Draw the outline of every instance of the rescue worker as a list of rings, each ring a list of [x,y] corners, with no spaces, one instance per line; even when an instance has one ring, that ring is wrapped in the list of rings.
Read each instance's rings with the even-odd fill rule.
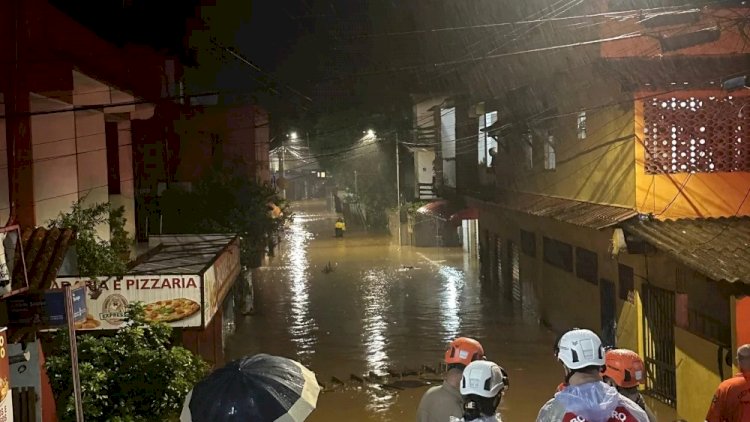
[[[464,337],[460,337],[452,341],[445,353],[445,362],[448,366],[443,385],[430,388],[423,396],[420,402],[417,413],[417,422],[449,422],[451,417],[461,418],[463,414],[463,399],[459,389],[462,378],[463,371],[471,362],[484,359],[484,351],[482,345],[476,340]]]
[[[566,386],[542,407],[537,417],[537,422],[648,422],[648,418],[644,410],[631,400],[618,393],[616,389],[602,382],[602,370],[605,364],[605,352],[599,337],[588,329],[573,329],[563,334],[556,343],[554,349],[555,357],[563,364]]]
[[[460,387],[460,392],[463,398],[463,418],[457,418],[451,417],[451,422],[501,422],[497,409],[504,393],[509,388],[509,382],[507,374],[503,368],[492,362],[484,360],[480,360],[470,363],[464,370]]]
[[[706,418],[706,422],[750,422],[750,344],[741,345],[737,350],[737,363],[740,369],[740,373],[729,379],[722,382],[718,387],[712,401]]]
[[[638,390],[638,386],[645,383],[645,375],[646,373],[644,363],[638,354],[631,350],[625,349],[613,349],[606,351],[605,360],[606,367],[603,376],[604,382],[616,388],[619,393],[631,400],[640,406],[646,413],[650,422],[657,422],[656,417],[646,404],[643,397]]]
[[[336,222],[335,225],[335,237],[340,238],[342,238],[346,229],[346,226],[344,221],[343,218],[339,217]]]

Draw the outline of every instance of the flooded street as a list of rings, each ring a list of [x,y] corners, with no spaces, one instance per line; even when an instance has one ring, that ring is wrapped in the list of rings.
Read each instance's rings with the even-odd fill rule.
[[[344,239],[333,238],[334,215],[327,211],[323,202],[295,204],[296,216],[276,256],[254,274],[256,313],[238,321],[236,332],[227,344],[228,358],[233,359],[243,355],[262,352],[292,357],[304,363],[317,373],[320,382],[333,389],[322,394],[311,421],[351,420],[362,421],[413,421],[420,397],[427,387],[392,390],[350,379],[352,374],[360,377],[370,373],[385,375],[388,371],[421,370],[422,366],[436,367],[442,358],[447,342],[458,336],[471,336],[482,342],[488,358],[505,367],[510,373],[511,387],[503,402],[502,411],[507,420],[527,421],[535,418],[539,408],[553,393],[563,374],[552,356],[553,334],[538,325],[533,315],[523,315],[500,297],[499,291],[482,285],[479,279],[479,264],[457,249],[423,249],[391,246],[388,237],[350,234]],[[322,271],[329,261],[335,270],[329,273]],[[427,372],[421,378],[434,379],[440,376]],[[343,386],[332,383],[332,376],[343,381]]]

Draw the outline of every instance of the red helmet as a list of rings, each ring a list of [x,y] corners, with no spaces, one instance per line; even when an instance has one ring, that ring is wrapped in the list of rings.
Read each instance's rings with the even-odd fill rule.
[[[606,368],[603,375],[613,380],[618,387],[625,388],[630,388],[635,387],[645,382],[645,371],[644,362],[637,353],[627,349],[613,349],[606,352],[605,359]]]
[[[482,345],[477,341],[473,339],[464,337],[460,337],[451,342],[445,354],[445,364],[460,364],[467,365],[473,361],[477,360],[484,359],[484,351]]]

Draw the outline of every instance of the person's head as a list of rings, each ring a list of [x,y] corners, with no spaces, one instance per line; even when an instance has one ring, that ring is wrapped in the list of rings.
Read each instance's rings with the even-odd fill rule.
[[[484,360],[477,360],[469,364],[464,370],[460,386],[460,392],[464,400],[464,419],[468,421],[494,415],[504,392],[509,388],[509,380],[506,372],[498,365],[492,362]]]
[[[445,362],[448,368],[447,377],[448,381],[457,386],[460,380],[462,374],[467,365],[474,361],[485,359],[483,347],[477,340],[465,337],[458,337],[449,344],[445,354]]]
[[[600,378],[602,368],[605,364],[604,351],[600,338],[596,334],[589,330],[576,328],[564,333],[555,344],[554,351],[555,357],[563,364],[565,371],[565,379],[566,383],[571,383],[571,379],[578,374],[586,376],[586,378]]]
[[[605,370],[603,374],[604,381],[610,385],[615,387],[622,392],[628,393],[638,389],[638,385],[645,383],[645,367],[643,361],[638,354],[631,350],[625,349],[613,349],[607,351],[605,357]]]
[[[737,359],[738,365],[742,372],[750,372],[750,344],[744,344],[737,349]]]

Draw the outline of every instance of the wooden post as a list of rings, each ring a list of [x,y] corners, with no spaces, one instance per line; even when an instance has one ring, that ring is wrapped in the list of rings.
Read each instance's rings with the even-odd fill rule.
[[[73,305],[73,298],[70,284],[66,283],[63,287],[64,291],[66,316],[70,340],[71,365],[74,390],[74,395],[76,411],[76,422],[84,422],[82,403],[82,398],[78,364],[77,344]]]

